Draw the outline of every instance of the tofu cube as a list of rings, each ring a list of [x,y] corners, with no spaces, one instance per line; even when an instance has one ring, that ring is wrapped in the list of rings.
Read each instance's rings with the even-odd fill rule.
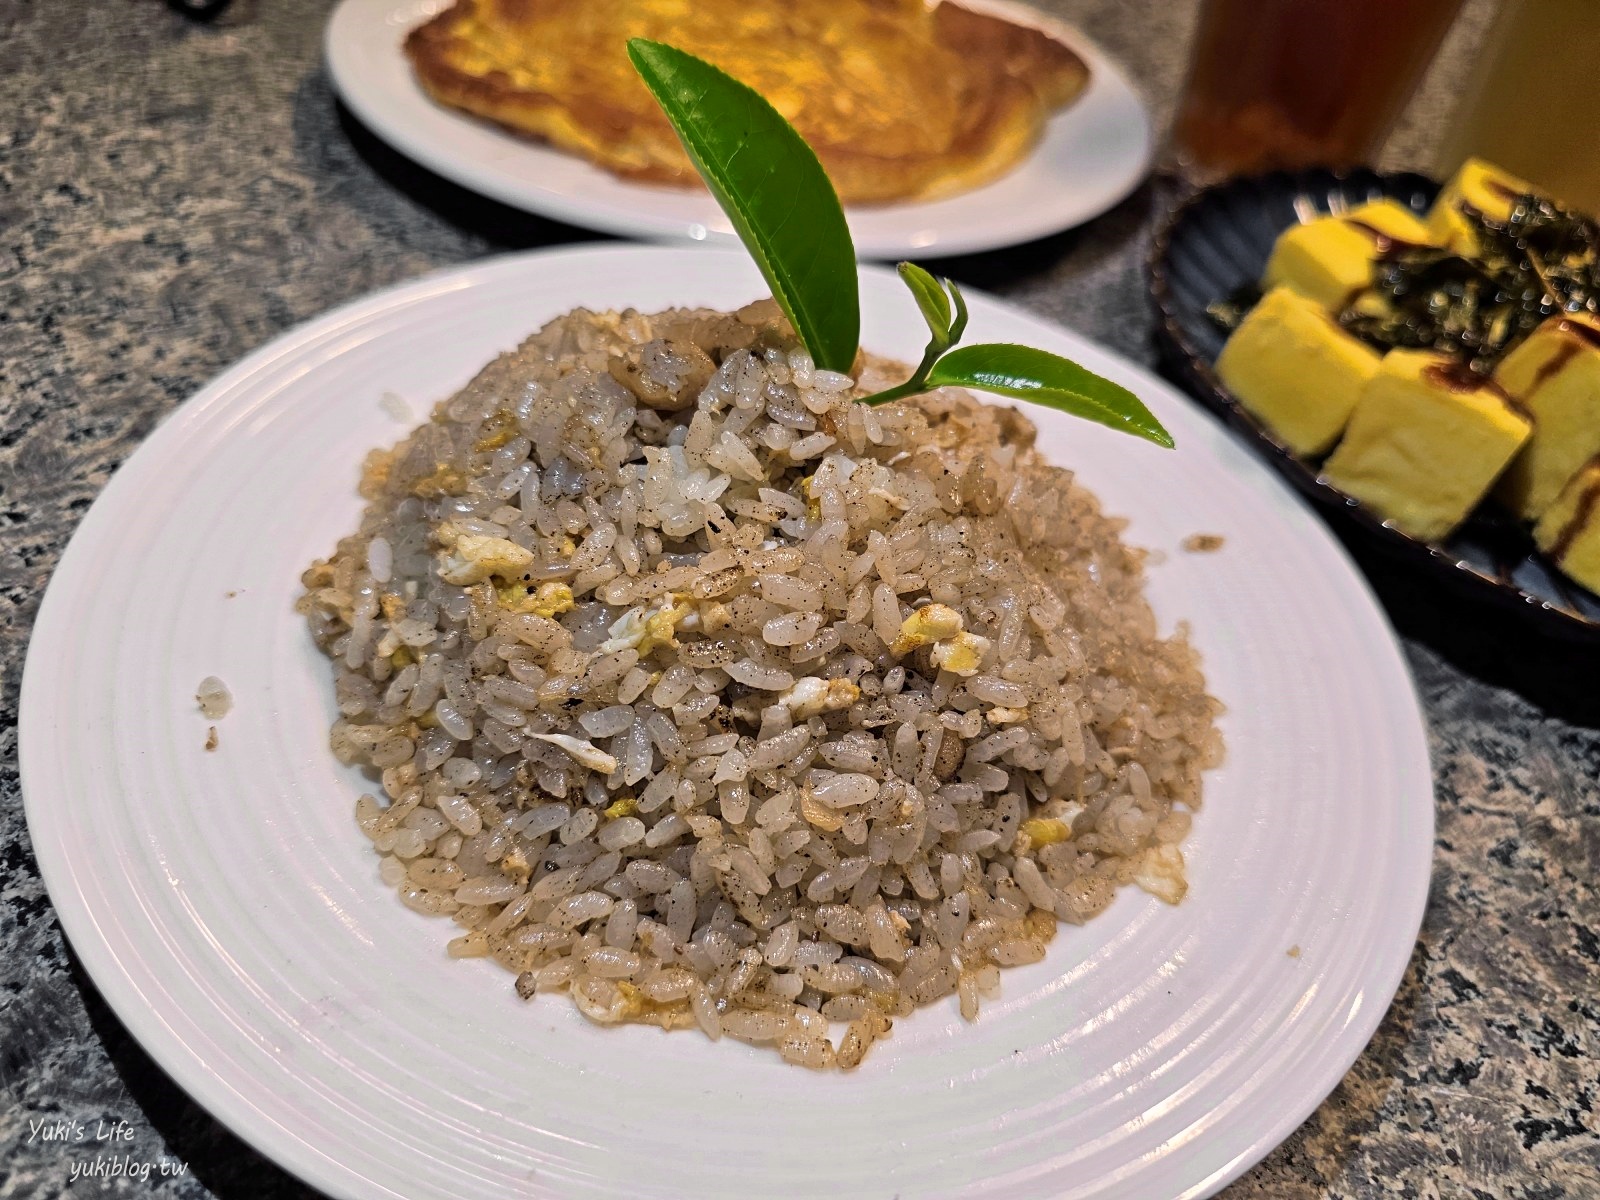
[[[1503,222],[1508,218],[1516,198],[1536,190],[1529,183],[1481,159],[1469,158],[1464,162],[1441,192],[1429,213],[1427,231],[1433,242],[1465,256],[1476,254],[1479,248],[1474,226],[1462,212],[1462,206],[1474,209],[1493,220]]]
[[[1328,311],[1338,312],[1372,282],[1374,261],[1397,243],[1428,244],[1426,226],[1408,209],[1391,199],[1366,203],[1344,214],[1324,217],[1286,229],[1277,240],[1262,279],[1263,288],[1287,286],[1311,298]]]
[[[1527,411],[1534,424],[1533,434],[1500,481],[1495,494],[1523,519],[1536,520],[1556,499],[1564,485],[1589,460],[1600,453],[1600,318],[1576,314],[1550,318],[1503,359],[1493,376],[1496,382]]]
[[[1589,462],[1572,477],[1534,527],[1535,542],[1564,573],[1591,591],[1600,593],[1600,458]]]
[[[1303,295],[1286,287],[1274,288],[1250,311],[1226,343],[1215,365],[1219,377],[1247,411],[1259,418],[1294,454],[1308,458],[1325,452],[1338,438],[1367,382],[1378,372],[1380,357],[1375,351],[1340,328],[1327,311]]]
[[[1483,496],[1531,433],[1531,423],[1493,382],[1468,372],[1447,356],[1428,351],[1395,350],[1386,355],[1353,412],[1343,440],[1324,466],[1325,480],[1367,506],[1395,528],[1422,540],[1440,540],[1458,525]]]

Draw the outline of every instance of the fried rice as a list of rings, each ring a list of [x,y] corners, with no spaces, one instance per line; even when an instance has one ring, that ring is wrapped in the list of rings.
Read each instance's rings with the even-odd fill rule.
[[[1033,450],[1034,428],[1021,414],[950,389],[876,408],[852,399],[903,378],[905,369],[863,355],[854,377],[816,369],[775,307],[766,301],[736,312],[568,313],[495,361],[394,449],[373,452],[363,471],[361,528],[305,573],[301,609],[335,669],[334,753],[381,781],[355,808],[384,880],[410,908],[455,922],[451,956],[491,958],[514,974],[519,995],[566,994],[591,1021],[691,1028],[762,1045],[805,1067],[854,1067],[897,1018],[954,993],[969,1020],[999,987],[1001,968],[1041,960],[1059,921],[1086,922],[1130,884],[1176,904],[1187,888],[1180,844],[1200,803],[1202,771],[1221,760],[1218,712],[1184,632],[1162,638],[1143,592],[1143,559],[1090,494]]]

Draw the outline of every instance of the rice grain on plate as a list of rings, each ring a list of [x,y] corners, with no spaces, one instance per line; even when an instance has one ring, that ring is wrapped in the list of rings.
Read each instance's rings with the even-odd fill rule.
[[[355,811],[380,858],[380,874],[414,910],[455,920],[454,957],[491,957],[516,975],[519,995],[565,992],[589,1019],[686,1027],[765,1046],[806,1067],[855,1066],[896,1017],[953,993],[969,1019],[999,986],[999,967],[1039,961],[1059,921],[1084,922],[1131,883],[1175,904],[1186,890],[1180,844],[1221,745],[1196,655],[1182,634],[1162,639],[1142,592],[1141,561],[1091,495],[1033,452],[1034,427],[1018,413],[948,390],[880,409],[853,403],[858,381],[814,367],[770,302],[736,312],[569,313],[493,363],[397,447],[368,457],[361,530],[305,573],[301,609],[336,670],[335,754],[374,769],[383,785]],[[885,386],[895,368],[865,357],[860,388]]]
[[[212,719],[219,719],[230,713],[233,701],[231,693],[224,682],[216,676],[207,676],[199,685],[195,694],[195,699],[203,715]]]

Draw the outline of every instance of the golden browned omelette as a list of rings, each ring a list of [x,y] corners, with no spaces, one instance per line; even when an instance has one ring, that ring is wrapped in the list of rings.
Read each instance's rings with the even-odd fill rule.
[[[1040,31],[944,3],[930,8],[921,0],[456,0],[455,5],[409,34],[405,48],[425,89],[439,101],[582,155],[627,178],[692,185],[698,180],[671,127],[628,61],[624,44],[636,36],[665,41],[712,62],[765,95],[815,149],[845,203],[869,203],[943,195],[981,185],[1012,167],[1028,153],[1050,114],[1075,99],[1087,82],[1087,67],[1075,53]]]

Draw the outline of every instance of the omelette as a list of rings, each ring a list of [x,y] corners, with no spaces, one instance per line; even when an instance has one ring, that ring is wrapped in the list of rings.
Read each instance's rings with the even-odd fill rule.
[[[845,203],[866,204],[939,197],[978,186],[1008,171],[1028,154],[1051,114],[1075,100],[1087,83],[1088,68],[1074,52],[1040,31],[944,2],[931,7],[921,0],[460,0],[409,34],[404,48],[424,89],[439,102],[589,159],[627,179],[698,187],[698,178],[667,120],[630,64],[625,47],[632,36],[665,41],[715,64],[765,96],[814,148]]]

